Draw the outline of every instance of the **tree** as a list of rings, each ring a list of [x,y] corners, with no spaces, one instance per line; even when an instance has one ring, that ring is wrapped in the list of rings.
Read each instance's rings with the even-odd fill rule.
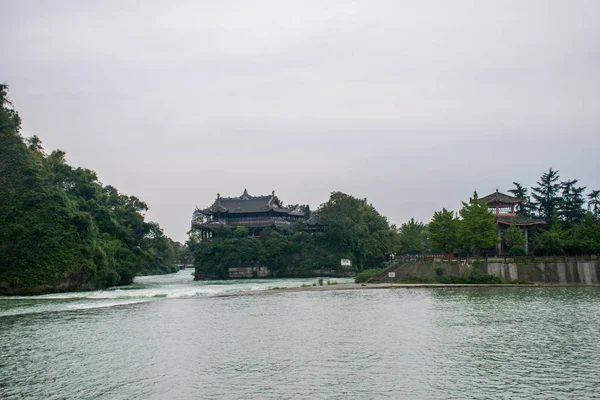
[[[41,139],[36,135],[33,136],[25,139],[29,149],[35,152],[38,152],[44,155],[44,150],[43,148]]]
[[[597,222],[600,218],[600,190],[594,190],[587,195],[588,199],[588,209],[592,214],[593,220]]]
[[[532,196],[534,200],[534,205],[538,211],[541,218],[545,219],[549,223],[558,204],[557,194],[560,188],[558,171],[554,171],[551,167],[548,172],[542,174],[540,181],[536,182],[538,186],[532,188]]]
[[[307,220],[311,215],[311,210],[309,205],[307,203],[304,208],[304,216]]]
[[[565,254],[563,240],[564,232],[558,221],[557,213],[556,210],[553,214],[549,230],[541,232],[535,236],[535,243],[534,252],[536,255],[547,256],[560,256]]]
[[[583,194],[585,187],[580,187],[574,186],[578,183],[578,179],[568,180],[560,183],[560,187],[562,190],[562,198],[557,202],[559,219],[565,222],[570,226],[582,220],[585,215],[585,211],[584,207],[585,201]]]
[[[237,226],[233,232],[235,237],[242,238],[247,237],[249,234],[249,229],[243,226]]]
[[[481,250],[490,248],[495,245],[497,240],[496,235],[496,226],[493,215],[488,208],[485,201],[479,201],[476,191],[470,204],[463,202],[463,207],[459,212],[461,219],[459,223],[459,241],[466,249],[470,249],[475,255],[479,255]]]
[[[562,241],[559,233],[553,230],[549,230],[542,233],[536,238],[536,244],[534,252],[536,255],[545,256],[561,256],[565,254]]]
[[[565,248],[572,254],[586,254],[598,252],[600,251],[600,224],[593,221],[593,216],[591,212],[587,212],[583,220],[579,223],[578,223],[566,232],[566,237],[564,241]]]
[[[517,204],[516,209],[516,214],[523,217],[530,217],[533,215],[534,209],[533,205],[530,203],[530,199],[528,195],[528,189],[517,182],[513,182],[514,187],[516,188],[508,190],[509,193],[513,194],[513,196],[517,198],[526,200],[526,203],[521,203]]]
[[[392,248],[394,242],[387,219],[378,213],[376,209],[364,199],[360,199],[341,192],[332,192],[329,201],[321,205],[319,212],[323,224],[327,227],[322,242],[336,258],[351,258],[359,269],[380,265],[386,252],[396,251]]]
[[[412,217],[407,223],[403,223],[399,229],[400,239],[403,251],[410,254],[417,254],[423,252],[425,241],[425,227],[423,223],[414,220]]]
[[[429,234],[428,238],[431,248],[436,251],[441,251],[445,253],[452,253],[458,244],[457,238],[458,224],[458,219],[454,217],[454,212],[444,209],[434,212],[433,218],[428,225],[428,230]]]
[[[0,290],[9,293],[33,293],[41,291],[51,291],[59,287],[70,290],[93,289],[119,284],[129,284],[137,274],[170,272],[174,270],[175,251],[172,240],[166,237],[158,224],[145,221],[144,214],[148,207],[139,198],[122,194],[112,186],[103,187],[94,171],[83,168],[74,168],[66,163],[64,151],[56,150],[49,155],[44,152],[41,140],[36,136],[26,139],[20,135],[20,119],[7,98],[7,86],[0,84],[0,217]]]
[[[0,173],[0,293],[15,294],[32,294],[50,290],[63,284],[71,290],[84,287],[91,288],[104,285],[108,267],[106,255],[98,244],[98,231],[90,215],[77,209],[75,204],[59,189],[53,185],[39,155],[27,146],[19,133],[20,119],[7,100],[7,85],[0,85]]]
[[[505,244],[508,249],[512,248],[514,246],[524,246],[525,242],[525,238],[521,229],[516,226],[514,220],[513,220],[508,228],[503,231],[502,234]]]

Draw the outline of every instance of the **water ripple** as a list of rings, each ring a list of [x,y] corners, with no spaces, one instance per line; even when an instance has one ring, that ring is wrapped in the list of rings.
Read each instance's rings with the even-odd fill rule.
[[[599,398],[600,378],[600,288],[453,288],[449,289],[422,289],[283,293],[223,298],[202,297],[128,303],[115,307],[70,309],[62,312],[24,313],[0,317],[0,398],[5,399],[308,399],[476,399],[505,398],[516,399]],[[63,307],[68,300],[54,299]],[[88,298],[76,301],[93,302]]]

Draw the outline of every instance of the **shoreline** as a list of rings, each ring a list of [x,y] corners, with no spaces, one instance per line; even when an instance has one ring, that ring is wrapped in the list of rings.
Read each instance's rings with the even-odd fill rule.
[[[585,285],[581,284],[547,284],[543,283],[521,284],[419,284],[397,283],[370,283],[365,284],[357,283],[342,283],[342,284],[314,286],[283,288],[278,288],[265,290],[247,291],[217,295],[216,297],[224,297],[241,296],[271,293],[319,292],[324,291],[351,290],[395,289],[409,289],[413,288],[420,289],[436,289],[459,288],[501,288],[505,287],[532,288],[580,287],[600,287],[600,284]]]

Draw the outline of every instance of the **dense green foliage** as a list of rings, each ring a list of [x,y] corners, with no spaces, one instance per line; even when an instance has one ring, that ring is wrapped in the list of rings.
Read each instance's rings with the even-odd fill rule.
[[[192,229],[188,244],[195,254],[195,270],[198,278],[226,278],[230,267],[267,267],[274,276],[309,276],[317,274],[322,270],[342,270],[340,263],[341,258],[352,260],[353,271],[361,271],[368,268],[381,266],[385,253],[396,251],[397,233],[366,199],[361,199],[339,192],[334,192],[327,203],[321,205],[319,210],[321,221],[326,227],[325,232],[308,233],[304,231],[302,224],[297,224],[288,230],[267,229],[258,237],[249,237],[246,228],[238,227],[234,230],[223,228],[214,232],[214,237],[210,240],[202,241],[198,239],[199,235]]]
[[[573,224],[581,221],[586,213],[584,208],[585,200],[583,193],[586,187],[580,187],[574,186],[578,183],[578,179],[561,182],[562,196],[559,200],[558,205],[559,205],[558,210],[560,219],[569,225],[573,225]]]
[[[459,212],[461,219],[458,230],[459,241],[463,247],[477,255],[484,249],[493,248],[497,241],[496,232],[496,226],[494,218],[485,201],[479,201],[476,191],[472,200],[470,203],[463,203],[463,207]]]
[[[526,187],[517,182],[513,182],[514,188],[507,191],[514,196],[526,200],[526,204],[517,204],[516,213],[519,218],[533,218],[545,220],[546,225],[529,227],[529,248],[536,255],[556,256],[600,253],[600,190],[594,190],[584,196],[585,187],[578,186],[578,179],[560,181],[559,171],[550,168],[548,172],[543,173],[533,190],[531,203]],[[464,203],[460,214],[461,218],[454,220],[450,211],[444,210],[435,213],[427,227],[429,244],[432,251],[450,253],[454,250],[464,254],[487,248],[486,254],[493,253],[492,247],[498,239],[492,237],[492,227],[493,215],[486,216],[485,206],[477,207],[473,198],[471,205]],[[510,254],[517,256],[523,255],[526,240],[521,229],[512,221],[511,226],[502,232],[502,239]],[[455,234],[458,240],[452,241]],[[516,249],[511,253],[512,248]]]
[[[508,255],[512,257],[522,257],[527,255],[527,254],[525,249],[526,248],[520,245],[515,245],[509,248]]]
[[[558,236],[563,239],[565,251],[570,254],[585,254],[600,253],[600,224],[597,220],[595,221],[591,212],[588,212],[582,221],[565,231],[558,230]]]
[[[20,118],[8,102],[6,85],[1,85],[0,136],[0,293],[30,293],[63,290],[81,290],[130,283],[136,274],[167,272],[173,271],[175,253],[172,241],[165,236],[158,224],[143,220],[147,205],[135,197],[121,194],[114,187],[101,185],[93,171],[72,167],[65,162],[65,153],[59,150],[46,154],[38,137],[24,139],[20,134]]]
[[[507,229],[502,232],[503,239],[505,243],[507,248],[511,248],[515,246],[525,246],[525,238],[523,234],[522,230],[515,225],[513,220],[511,224]]]
[[[426,245],[427,237],[424,224],[411,218],[408,222],[401,225],[399,230],[401,247],[404,253],[413,254],[417,254],[422,253]]]
[[[355,283],[364,283],[369,281],[374,277],[378,275],[378,274],[383,270],[378,268],[374,268],[372,269],[368,269],[363,271],[359,273],[355,276]]]
[[[588,254],[600,252],[600,190],[593,190],[585,196],[584,192],[586,188],[578,185],[578,179],[572,179],[564,181],[560,180],[559,171],[551,169],[541,175],[536,187],[532,188],[532,202],[530,206],[525,205],[525,212],[519,212],[521,208],[517,208],[517,215],[544,219],[547,225],[536,228],[531,240],[534,254],[539,255],[557,256],[564,255]],[[527,196],[527,189],[515,182],[516,189],[508,190],[517,197],[529,200]]]
[[[499,284],[503,283],[501,278],[493,275],[483,274],[474,272],[471,274],[466,276],[462,276],[446,275],[442,276],[438,279],[439,283],[446,284]]]
[[[457,235],[459,220],[454,216],[454,212],[444,209],[434,212],[433,218],[428,225],[428,239],[432,250],[447,253],[453,253],[455,248],[458,246],[458,239]]]
[[[558,206],[558,196],[560,185],[558,172],[550,168],[547,173],[543,173],[538,182],[537,181],[538,186],[532,188],[532,196],[534,200],[533,204],[539,216],[549,222]]]
[[[563,242],[561,236],[559,232],[555,230],[550,230],[542,233],[537,237],[535,249],[535,254],[542,256],[560,256],[565,254],[563,247]]]
[[[594,190],[587,195],[588,199],[588,210],[592,213],[592,217],[594,221],[598,222],[600,219],[600,190]]]

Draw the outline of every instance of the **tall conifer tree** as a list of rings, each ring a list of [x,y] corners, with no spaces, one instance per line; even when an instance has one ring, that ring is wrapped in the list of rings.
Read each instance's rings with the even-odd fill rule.
[[[592,213],[592,217],[594,221],[599,221],[600,217],[600,190],[594,190],[587,195],[588,201],[588,210]]]
[[[557,207],[558,200],[557,196],[560,188],[559,175],[559,171],[556,171],[551,168],[547,172],[543,173],[540,179],[537,183],[538,186],[532,188],[532,196],[534,200],[534,205],[538,212],[540,217],[550,223],[553,215]]]
[[[577,179],[564,181],[560,183],[562,198],[558,199],[557,208],[559,219],[569,225],[582,221],[585,215],[585,201],[583,193],[586,187],[579,187],[575,185],[579,182]]]
[[[528,194],[528,188],[524,187],[518,182],[512,182],[515,187],[514,189],[510,189],[507,191],[517,198],[526,200],[527,203],[521,203],[517,204],[516,209],[516,214],[523,217],[531,217],[534,212],[534,207],[530,202],[530,198]]]

